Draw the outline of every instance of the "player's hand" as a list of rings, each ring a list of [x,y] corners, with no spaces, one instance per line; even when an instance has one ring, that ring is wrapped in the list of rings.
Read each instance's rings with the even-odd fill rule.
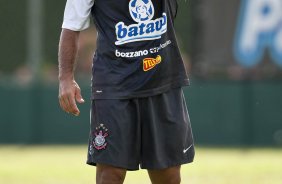
[[[76,102],[80,103],[84,103],[84,100],[81,95],[81,91],[79,86],[78,85],[75,81],[76,80],[65,80],[61,81],[60,79],[59,86],[59,102],[62,109],[68,113],[72,113],[73,115],[77,116],[81,113],[80,112],[78,108]]]

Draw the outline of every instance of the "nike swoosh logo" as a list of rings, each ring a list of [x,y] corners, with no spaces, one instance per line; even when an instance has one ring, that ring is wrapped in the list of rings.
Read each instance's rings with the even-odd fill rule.
[[[186,153],[193,145],[194,144],[191,145],[186,149],[183,150],[183,153]]]

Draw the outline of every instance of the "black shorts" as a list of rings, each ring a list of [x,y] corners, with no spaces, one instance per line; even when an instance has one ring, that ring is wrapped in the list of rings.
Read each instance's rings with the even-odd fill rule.
[[[91,123],[91,129],[89,141],[88,155],[87,164],[93,165],[100,164],[105,164],[130,170],[139,170],[139,164],[142,169],[161,169],[192,162],[194,158],[194,145],[192,131],[189,117],[182,89],[178,88],[159,95],[143,98],[126,99],[92,100]]]

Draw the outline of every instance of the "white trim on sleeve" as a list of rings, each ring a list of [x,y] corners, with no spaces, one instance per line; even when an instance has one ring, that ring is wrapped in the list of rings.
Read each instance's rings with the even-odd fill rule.
[[[69,29],[75,31],[81,31],[87,29],[90,25],[90,19],[91,9],[94,3],[94,0],[67,0],[64,13],[64,18],[62,26],[62,28]]]

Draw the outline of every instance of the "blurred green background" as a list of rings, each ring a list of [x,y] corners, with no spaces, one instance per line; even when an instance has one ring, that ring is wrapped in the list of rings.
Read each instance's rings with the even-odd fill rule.
[[[182,167],[182,183],[239,184],[280,184],[282,180],[281,172],[282,166],[282,96],[282,25],[282,0],[178,0],[179,4],[178,16],[175,25],[179,43],[184,61],[191,80],[191,86],[184,88],[193,129],[196,147],[195,162]],[[86,157],[89,125],[91,61],[95,46],[96,33],[94,27],[82,32],[79,44],[78,64],[76,70],[76,77],[87,103],[79,106],[82,114],[78,117],[71,116],[61,110],[58,103],[57,58],[58,42],[62,24],[65,1],[22,0],[18,1],[0,0],[0,51],[1,55],[0,66],[0,183],[19,184],[31,183],[50,184],[95,183],[95,168],[84,165]],[[150,183],[146,171],[129,172],[124,184],[142,184]],[[254,46],[261,48],[256,54],[259,58],[255,64],[248,65],[252,60],[243,53],[250,54],[252,50],[244,48],[244,43],[253,37],[258,37]],[[243,32],[255,31],[240,42]],[[252,14],[248,14],[248,6],[253,8]]]
[[[238,24],[240,9],[244,1],[232,0],[228,1],[220,0],[193,0],[187,1],[179,0],[179,6],[178,17],[175,24],[179,42],[184,60],[191,79],[191,86],[184,89],[188,105],[196,143],[198,145],[237,146],[261,146],[282,147],[282,91],[281,78],[282,68],[273,61],[268,52],[266,52],[260,63],[254,66],[246,68],[237,62],[233,50]],[[87,143],[89,122],[91,61],[95,46],[95,27],[84,31],[81,36],[76,77],[81,87],[86,103],[79,106],[82,112],[79,117],[73,117],[60,110],[57,100],[58,89],[57,76],[57,58],[58,42],[62,24],[65,1],[44,0],[26,0],[18,1],[0,0],[0,20],[1,24],[0,45],[1,58],[0,67],[0,144],[62,144]]]

